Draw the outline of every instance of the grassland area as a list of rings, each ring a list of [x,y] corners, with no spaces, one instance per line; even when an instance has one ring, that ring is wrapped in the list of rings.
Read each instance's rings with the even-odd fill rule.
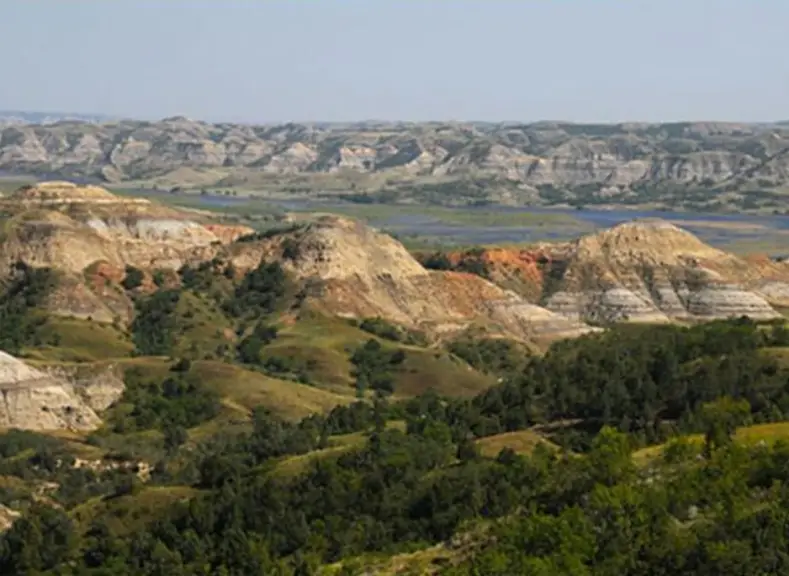
[[[70,511],[70,515],[74,522],[84,530],[88,529],[93,521],[100,517],[109,519],[111,528],[121,535],[130,535],[143,527],[147,523],[165,514],[169,507],[178,502],[186,501],[197,496],[200,492],[192,488],[181,486],[152,486],[143,488],[136,494],[124,495],[108,498],[96,497],[76,507]]]
[[[523,430],[521,431],[509,432],[486,437],[477,440],[476,443],[481,455],[491,458],[495,458],[504,448],[509,449],[515,452],[516,454],[527,455],[531,454],[538,445],[542,445],[551,450],[558,450],[557,446],[548,440],[538,432],[533,430]]]
[[[734,437],[734,441],[741,445],[748,446],[763,445],[768,446],[776,443],[789,441],[789,422],[776,422],[772,423],[758,424],[737,428]],[[704,435],[695,434],[680,437],[665,444],[647,447],[633,452],[634,461],[640,465],[646,465],[663,454],[668,446],[677,441],[686,442],[699,448],[704,444]]]
[[[216,396],[221,405],[217,415],[188,429],[188,440],[194,444],[232,430],[248,429],[251,415],[256,407],[264,406],[275,416],[289,422],[297,422],[312,414],[326,414],[334,408],[354,402],[360,395],[354,375],[356,369],[351,360],[355,350],[370,341],[379,342],[383,354],[402,353],[402,361],[389,375],[393,384],[392,401],[404,400],[431,390],[443,396],[471,397],[494,385],[495,379],[476,370],[443,348],[391,341],[361,329],[358,323],[307,311],[297,319],[285,319],[278,323],[277,337],[260,351],[260,365],[243,365],[221,350],[232,351],[239,340],[234,325],[207,299],[186,291],[173,309],[170,328],[178,334],[168,355],[136,355],[133,334],[125,329],[85,319],[48,317],[39,330],[39,345],[27,347],[20,353],[30,365],[39,369],[77,371],[80,378],[89,378],[116,371],[126,378],[133,372],[140,382],[162,382],[173,376],[173,367],[180,358],[191,358],[189,374],[200,381],[200,388]],[[84,444],[84,437],[74,436],[74,448],[85,447],[99,457],[108,451],[125,449],[153,459],[161,455],[162,434],[158,431],[112,431],[108,429],[101,434],[101,449]],[[122,398],[105,415],[105,420],[118,422],[127,419],[135,406]],[[372,398],[372,389],[362,395]]]

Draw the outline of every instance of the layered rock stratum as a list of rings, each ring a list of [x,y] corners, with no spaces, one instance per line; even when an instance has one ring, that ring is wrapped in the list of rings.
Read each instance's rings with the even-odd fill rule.
[[[120,197],[96,186],[78,186],[65,182],[49,182],[22,188],[0,201],[0,206],[9,216],[5,226],[6,236],[0,247],[0,260],[9,270],[19,260],[31,267],[49,267],[61,273],[59,283],[49,301],[49,312],[103,322],[130,321],[134,310],[128,294],[118,286],[129,264],[150,275],[154,270],[176,271],[184,265],[219,260],[229,263],[239,272],[249,271],[264,261],[281,260],[295,279],[305,287],[307,303],[331,314],[358,317],[380,316],[402,325],[421,328],[436,336],[459,331],[478,324],[496,332],[531,341],[577,336],[591,330],[588,326],[547,310],[474,275],[427,271],[399,242],[356,221],[332,216],[317,217],[292,230],[251,241],[235,242],[240,236],[250,234],[251,229],[196,220],[194,213],[165,207],[144,199]],[[298,254],[288,258],[283,247],[288,241]]]
[[[112,266],[121,267],[128,265],[143,268],[178,268],[184,264],[186,255],[204,247],[208,253],[213,244],[221,244],[253,230],[235,225],[227,231],[217,224],[207,227],[195,219],[194,214],[166,207],[142,198],[129,198],[117,196],[98,186],[80,186],[67,182],[46,182],[21,188],[0,201],[0,207],[12,216],[6,227],[3,254],[10,261],[22,260],[33,266],[48,266],[79,273],[91,264],[105,262]]]
[[[785,123],[759,124],[704,122],[645,124],[586,125],[556,122],[518,123],[391,123],[247,125],[226,123],[212,124],[175,116],[158,122],[118,121],[99,123],[65,120],[47,125],[18,123],[0,126],[0,172],[57,175],[66,178],[94,178],[100,181],[133,181],[192,187],[239,187],[272,191],[389,191],[389,197],[444,203],[484,200],[508,204],[561,204],[566,203],[727,207],[784,209],[781,193],[789,182],[789,127]]]
[[[23,188],[0,201],[6,216],[0,259],[9,269],[19,260],[32,267],[51,267],[62,275],[47,305],[52,313],[104,322],[130,321],[135,311],[128,291],[119,288],[129,264],[146,274],[145,290],[157,289],[149,279],[156,270],[173,274],[184,265],[225,261],[240,275],[266,261],[280,260],[300,286],[302,302],[334,315],[362,318],[378,316],[440,337],[480,325],[492,332],[532,342],[577,336],[593,330],[588,323],[692,321],[744,315],[760,320],[780,316],[774,307],[789,305],[789,264],[764,258],[743,259],[706,245],[689,232],[661,220],[635,221],[568,242],[520,250],[493,249],[474,253],[485,262],[488,278],[464,272],[428,270],[396,240],[357,221],[327,214],[295,222],[292,228],[255,237],[251,229],[208,221],[197,213],[166,207],[144,199],[119,197],[100,187],[51,182]]]
[[[210,259],[217,253],[217,248],[253,231],[248,227],[208,222],[194,213],[167,207],[141,198],[117,196],[98,186],[80,186],[67,182],[53,181],[23,187],[0,200],[0,210],[4,215],[2,243],[0,249],[0,276],[6,276],[17,261],[33,267],[49,267],[62,273],[61,281],[51,299],[50,310],[66,315],[111,322],[116,318],[129,319],[132,312],[131,301],[117,288],[128,265],[143,270],[176,270],[185,264]]]
[[[515,250],[493,249],[477,254],[450,254],[450,260],[458,264],[465,258],[479,258],[493,281],[516,291],[526,298],[568,318],[590,322],[636,321],[641,322],[696,321],[742,316],[758,319],[769,319],[781,316],[775,307],[785,307],[789,301],[789,264],[764,257],[741,258],[705,244],[691,233],[665,221],[655,219],[629,222],[567,243],[544,244],[532,249]]]
[[[528,302],[517,294],[471,274],[428,271],[397,241],[358,222],[333,216],[325,216],[310,224],[304,232],[297,236],[298,256],[285,262],[287,267],[311,289],[307,300],[333,314],[359,318],[380,316],[402,325],[421,329],[438,335],[462,331],[474,324],[527,340],[544,340],[577,336],[592,330],[581,322],[571,320]]]

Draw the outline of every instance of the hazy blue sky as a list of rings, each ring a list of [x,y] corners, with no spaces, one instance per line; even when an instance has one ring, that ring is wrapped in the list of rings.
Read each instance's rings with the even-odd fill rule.
[[[712,119],[727,120],[789,119],[789,0],[398,0],[156,0],[0,0],[0,51],[3,55],[0,82],[0,109],[93,112],[154,118],[180,114],[195,118],[252,121],[402,119],[523,120],[556,119],[592,121]]]

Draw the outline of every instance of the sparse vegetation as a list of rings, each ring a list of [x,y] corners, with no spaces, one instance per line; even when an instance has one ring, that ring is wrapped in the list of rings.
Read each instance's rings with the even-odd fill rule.
[[[435,252],[425,255],[417,254],[423,266],[428,269],[470,273],[488,279],[490,278],[490,271],[487,262],[482,258],[483,254],[483,250],[479,248],[474,248],[461,253],[454,262],[445,254],[441,252]]]
[[[225,304],[226,311],[234,317],[257,317],[261,315],[265,316],[274,313],[282,303],[287,293],[288,283],[285,272],[278,262],[262,263],[255,269],[246,274],[241,283],[235,291],[234,298]]]

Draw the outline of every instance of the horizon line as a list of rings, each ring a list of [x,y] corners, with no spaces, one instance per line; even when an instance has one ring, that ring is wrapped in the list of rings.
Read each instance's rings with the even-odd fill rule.
[[[603,125],[608,126],[631,125],[703,124],[777,125],[789,124],[789,119],[771,120],[727,120],[705,119],[643,120],[628,120],[604,121],[557,119],[522,120],[512,119],[491,120],[449,119],[425,119],[417,120],[374,118],[350,120],[271,120],[267,121],[244,119],[209,119],[197,118],[184,114],[174,114],[157,117],[152,117],[95,112],[87,112],[40,110],[0,109],[0,115],[11,116],[17,115],[24,116],[30,115],[72,117],[95,117],[102,122],[129,121],[156,123],[179,119],[208,124],[234,124],[262,126],[296,124],[313,125],[382,124],[425,124],[516,125],[560,124],[569,125]]]

